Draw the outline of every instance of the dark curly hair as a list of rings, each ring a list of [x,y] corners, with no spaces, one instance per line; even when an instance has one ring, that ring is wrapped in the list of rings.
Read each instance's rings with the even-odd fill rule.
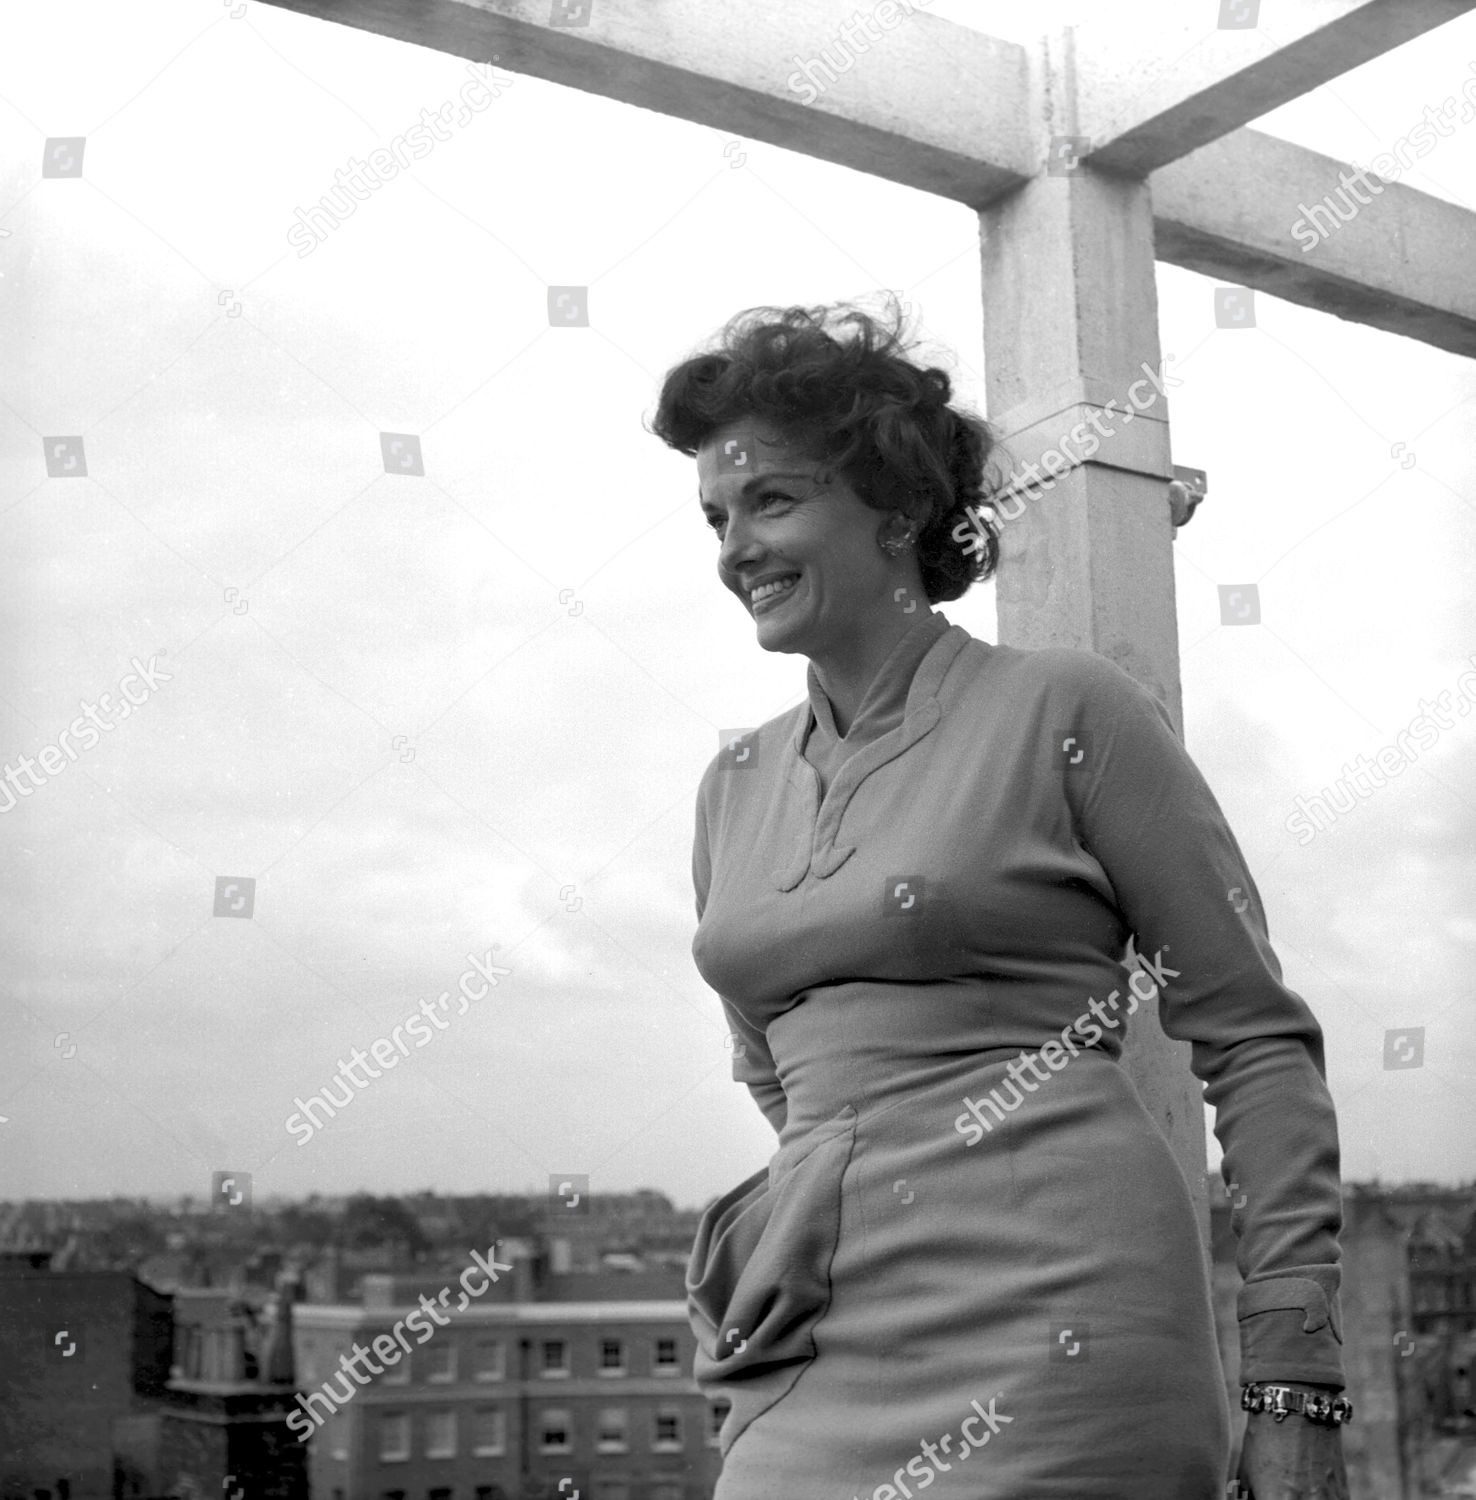
[[[816,307],[752,307],[728,320],[715,346],[671,367],[664,379],[655,416],[647,428],[672,448],[691,457],[717,429],[744,418],[768,421],[811,451],[827,470],[835,470],[865,504],[880,511],[900,510],[922,525],[916,545],[928,602],[949,602],[994,573],[998,560],[998,520],[986,492],[986,467],[996,442],[988,423],[975,413],[949,405],[953,384],[945,370],[908,361],[901,312],[892,296],[885,321],[848,302]],[[968,524],[967,543],[952,536],[961,521]],[[827,324],[853,333],[839,338]]]

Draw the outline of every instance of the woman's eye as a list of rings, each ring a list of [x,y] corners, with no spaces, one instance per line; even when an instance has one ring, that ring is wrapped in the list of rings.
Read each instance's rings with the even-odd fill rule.
[[[784,492],[766,491],[757,497],[757,505],[762,508],[767,507],[771,501],[786,503],[792,503],[793,498]],[[708,516],[705,523],[716,535],[721,536],[725,523],[724,518],[716,516]]]

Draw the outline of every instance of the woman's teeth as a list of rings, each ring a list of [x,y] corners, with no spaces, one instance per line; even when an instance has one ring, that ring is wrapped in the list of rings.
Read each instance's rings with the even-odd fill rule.
[[[784,579],[764,584],[754,590],[751,596],[751,602],[755,606],[766,600],[787,592],[792,589],[798,581],[798,575],[792,575]]]

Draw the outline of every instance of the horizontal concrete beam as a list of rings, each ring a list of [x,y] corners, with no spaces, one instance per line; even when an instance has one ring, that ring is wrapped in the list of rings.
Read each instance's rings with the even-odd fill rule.
[[[1147,32],[1124,27],[1119,7],[1103,7],[1102,18],[1073,28],[1066,64],[1073,77],[1063,81],[1068,100],[1074,87],[1074,120],[1060,131],[1089,138],[1092,147],[1078,153],[1099,169],[1142,175],[1173,162],[1352,69],[1475,8],[1476,0],[1274,0],[1260,0],[1261,27],[1217,28],[1217,4],[1180,5],[1179,17]],[[1243,15],[1256,15],[1256,0],[1240,0]]]
[[[1048,484],[1070,468],[1091,464],[1160,479],[1167,485],[1173,474],[1168,422],[1164,416],[1127,415],[1131,408],[1107,408],[1094,402],[1079,402],[1053,411],[1024,426],[1013,413],[993,420],[998,436],[997,465],[1005,475],[998,494],[1022,494],[1028,498],[1043,484]]]
[[[1040,164],[1031,124],[1029,61],[1025,50],[916,9],[919,0],[884,0],[859,10],[854,0],[787,0],[787,4],[716,4],[709,0],[425,0],[266,0],[273,5],[480,62],[498,57],[500,67],[821,158],[979,208],[1036,173]],[[584,24],[553,24],[551,10],[565,13]]]
[[[1243,129],[1150,176],[1157,259],[1474,358],[1476,350],[1476,214],[1404,185],[1370,175],[1368,188],[1355,180],[1344,202],[1339,174],[1352,175],[1347,165],[1263,133]],[[1330,195],[1340,214],[1323,203]]]

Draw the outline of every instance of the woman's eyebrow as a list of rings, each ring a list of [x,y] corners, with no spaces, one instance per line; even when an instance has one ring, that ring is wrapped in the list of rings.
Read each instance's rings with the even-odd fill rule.
[[[757,473],[749,478],[742,486],[740,493],[747,494],[756,486],[768,481],[779,479],[808,479],[814,477],[798,471],[775,470]],[[699,501],[704,509],[710,508],[708,502],[699,489]]]

